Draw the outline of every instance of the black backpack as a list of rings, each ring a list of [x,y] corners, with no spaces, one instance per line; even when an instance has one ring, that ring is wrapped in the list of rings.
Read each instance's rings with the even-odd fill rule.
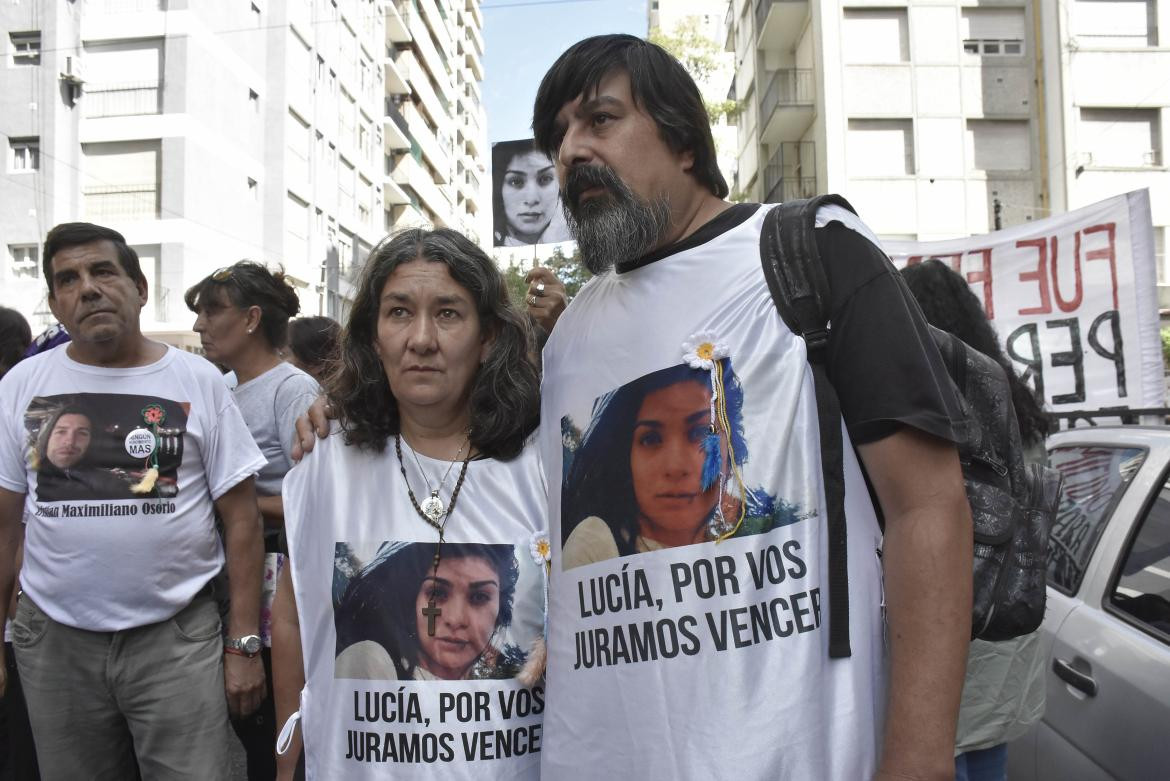
[[[992,641],[1005,640],[1035,631],[1044,617],[1048,537],[1060,497],[1063,477],[1057,470],[1023,461],[1023,448],[1006,374],[1000,365],[946,332],[930,327],[957,395],[962,418],[952,423],[961,439],[958,449],[974,526],[974,595],[971,637]],[[826,362],[830,323],[828,279],[822,267],[813,231],[819,207],[832,204],[856,213],[845,199],[835,194],[778,204],[766,216],[760,238],[761,263],[774,302],[787,327],[804,339],[813,376],[818,413],[828,529],[829,653],[832,658],[849,657],[847,535],[844,508],[843,448],[840,403],[827,375]]]

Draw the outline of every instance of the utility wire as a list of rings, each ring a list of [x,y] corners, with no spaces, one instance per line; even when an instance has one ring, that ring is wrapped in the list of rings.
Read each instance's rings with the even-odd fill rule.
[[[509,3],[503,3],[492,5],[482,5],[480,10],[493,10],[499,8],[528,7],[548,6],[575,3],[582,3],[601,2],[602,0],[528,0],[528,1]]]

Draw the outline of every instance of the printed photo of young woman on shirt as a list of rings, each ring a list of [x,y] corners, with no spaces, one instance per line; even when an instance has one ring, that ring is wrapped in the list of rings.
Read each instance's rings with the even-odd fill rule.
[[[710,372],[682,364],[645,375],[596,400],[592,417],[571,458],[562,495],[563,565],[565,569],[621,556],[710,541],[718,537],[721,527],[715,523],[717,514],[731,521],[734,537],[761,533],[799,520],[797,508],[741,481],[749,451],[744,431],[743,390],[732,369],[730,357],[721,359],[729,431],[712,439]],[[561,429],[572,432],[577,427],[566,418]]]
[[[521,646],[511,641],[513,613],[521,567],[513,545],[443,543],[438,568],[434,568],[435,543],[388,542],[345,586],[334,612],[338,647],[333,677],[375,680],[450,680],[514,678],[528,656]],[[335,575],[335,588],[346,582],[340,570]]]

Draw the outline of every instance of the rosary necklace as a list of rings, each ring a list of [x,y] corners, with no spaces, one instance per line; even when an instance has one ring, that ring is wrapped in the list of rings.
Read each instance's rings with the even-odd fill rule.
[[[437,580],[437,573],[441,558],[441,550],[444,540],[445,526],[454,510],[459,493],[465,478],[471,455],[469,447],[451,496],[449,504],[445,509],[438,497],[438,489],[433,490],[430,497],[420,506],[411,488],[405,469],[401,451],[401,436],[395,434],[395,448],[401,474],[407,489],[410,501],[415,511],[424,521],[438,532],[438,539],[433,557],[433,575]],[[427,620],[427,632],[429,637],[434,637],[436,619],[442,614],[442,609],[436,605],[436,599],[432,590],[426,607],[421,611]],[[463,450],[469,443],[469,437],[460,448],[440,484],[440,489]],[[438,512],[428,512],[428,503],[433,500],[438,503]]]
[[[429,479],[419,460],[415,451],[411,447],[411,452],[415,462],[426,483],[429,495],[420,505],[416,504],[416,508],[421,507],[421,511],[432,524],[442,518],[447,511],[447,509],[439,495],[448,478],[455,463],[459,461],[464,448],[469,446],[469,436],[460,447],[452,460],[438,485],[432,489]],[[399,439],[396,435],[396,451],[401,469],[403,467]],[[463,468],[466,469],[466,460]],[[403,468],[403,474],[405,479],[405,472]],[[410,494],[413,500],[413,493]]]

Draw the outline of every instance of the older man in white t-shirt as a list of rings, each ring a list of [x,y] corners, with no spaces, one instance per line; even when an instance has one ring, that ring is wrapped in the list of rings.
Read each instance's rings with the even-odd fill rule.
[[[258,655],[259,597],[263,548],[253,477],[265,463],[218,372],[203,359],[143,337],[138,321],[148,289],[136,255],[118,232],[84,222],[56,226],[46,237],[44,268],[52,310],[74,341],[21,363],[0,381],[0,624],[6,616],[22,513],[28,518],[19,600],[11,633],[44,779],[132,778],[137,770],[149,779],[226,779],[227,714],[251,713],[264,697],[263,669]],[[226,561],[232,604],[225,638],[211,583]],[[53,455],[64,449],[74,454],[66,470]],[[223,543],[216,528],[217,514],[223,524]],[[0,663],[0,693],[6,682]]]

